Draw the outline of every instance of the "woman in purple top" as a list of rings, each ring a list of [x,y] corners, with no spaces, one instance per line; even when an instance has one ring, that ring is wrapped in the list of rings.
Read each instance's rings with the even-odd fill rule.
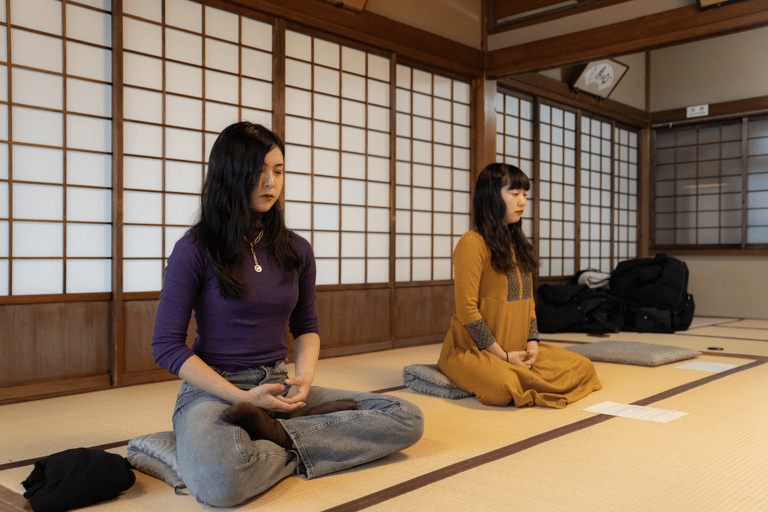
[[[320,345],[315,307],[315,260],[308,242],[285,227],[283,212],[278,200],[284,182],[284,145],[278,136],[262,126],[242,121],[225,129],[213,145],[202,195],[200,221],[178,241],[168,261],[152,341],[154,361],[183,379],[173,415],[180,477],[199,502],[215,506],[232,506],[254,497],[290,474],[313,478],[380,458],[416,443],[423,433],[423,418],[420,410],[409,402],[386,395],[345,391],[312,386]],[[295,377],[289,378],[283,361],[287,355],[286,326],[294,337]],[[191,349],[185,343],[191,312],[195,313],[197,337]]]

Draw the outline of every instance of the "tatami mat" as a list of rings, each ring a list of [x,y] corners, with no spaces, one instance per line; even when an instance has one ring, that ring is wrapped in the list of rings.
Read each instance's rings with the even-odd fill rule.
[[[423,395],[402,388],[402,368],[410,363],[435,363],[441,346],[433,345],[321,360],[316,381],[318,385],[366,390],[392,389],[390,393],[410,399],[423,410],[426,424],[424,438],[412,448],[363,467],[309,481],[292,476],[237,510],[453,510],[760,510],[766,470],[768,413],[763,403],[768,363],[749,366],[756,359],[733,354],[768,355],[766,341],[693,336],[702,330],[739,319],[696,319],[695,328],[682,335],[640,335],[628,332],[610,336],[628,341],[639,335],[642,341],[683,346],[700,342],[727,347],[722,355],[706,353],[696,360],[737,365],[737,369],[709,383],[714,373],[676,368],[679,362],[655,368],[595,363],[604,389],[564,409],[485,407],[473,398],[454,401]],[[170,415],[179,380],[0,407],[0,416],[6,434],[0,440],[0,485],[16,493],[24,492],[20,482],[31,472],[31,464],[10,468],[8,463],[28,460],[73,447],[102,445],[124,441],[141,434],[170,429]],[[117,499],[91,507],[100,511],[207,511],[190,496],[177,496],[166,484],[137,472],[137,483]],[[582,409],[607,401],[630,404],[666,393],[672,395],[650,406],[689,413],[666,424],[618,418],[592,424],[597,415]],[[751,483],[748,493],[737,492],[739,507],[725,507],[731,488],[741,489],[744,481]],[[556,343],[598,341],[602,339],[569,333]],[[110,450],[125,455],[124,445]],[[750,329],[739,326],[738,334]]]

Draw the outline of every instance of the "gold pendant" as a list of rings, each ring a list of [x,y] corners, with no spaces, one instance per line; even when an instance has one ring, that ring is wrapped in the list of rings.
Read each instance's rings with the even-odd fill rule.
[[[256,272],[260,272],[262,271],[262,267],[260,265],[256,265],[255,264],[254,269]]]

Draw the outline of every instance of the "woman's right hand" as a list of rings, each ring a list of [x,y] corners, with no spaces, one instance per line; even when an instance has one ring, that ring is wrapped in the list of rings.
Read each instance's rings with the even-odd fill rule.
[[[307,405],[303,402],[287,402],[285,397],[280,395],[274,395],[284,390],[285,386],[278,384],[263,384],[245,391],[246,395],[242,401],[246,401],[256,406],[272,412],[291,412]]]
[[[526,366],[527,368],[531,368],[531,363],[527,361],[528,355],[526,351],[513,351],[507,353],[508,357],[509,364]]]

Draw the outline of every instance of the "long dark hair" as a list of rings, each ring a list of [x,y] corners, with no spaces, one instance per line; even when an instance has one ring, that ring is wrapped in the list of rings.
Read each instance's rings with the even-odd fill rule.
[[[300,271],[301,261],[285,224],[283,210],[278,200],[269,211],[259,214],[251,209],[251,194],[257,187],[267,153],[277,147],[284,154],[284,143],[278,136],[264,126],[244,121],[229,126],[222,131],[213,145],[209,160],[207,176],[202,189],[200,219],[195,226],[199,243],[213,265],[219,281],[219,287],[223,297],[242,298],[244,293],[243,260],[251,252],[245,239],[252,240],[263,226],[264,232],[262,240],[266,245],[270,258],[282,264],[288,274]]]
[[[525,173],[515,166],[502,163],[495,163],[487,166],[478,177],[473,201],[476,229],[482,236],[491,251],[491,265],[497,271],[505,273],[516,269],[512,254],[513,249],[518,266],[521,271],[535,272],[539,265],[534,249],[522,230],[521,221],[508,225],[503,222],[506,212],[506,204],[501,194],[503,189],[530,190],[530,181]]]

